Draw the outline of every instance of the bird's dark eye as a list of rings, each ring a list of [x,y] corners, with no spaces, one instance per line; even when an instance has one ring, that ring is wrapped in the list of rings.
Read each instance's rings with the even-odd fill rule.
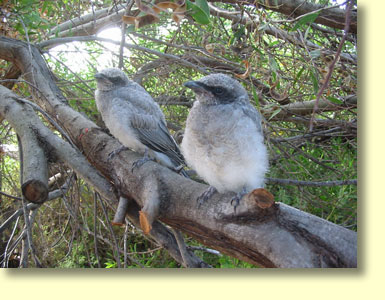
[[[214,93],[218,95],[220,95],[224,93],[224,89],[220,87],[216,87],[214,90]]]
[[[120,78],[118,77],[110,77],[111,81],[115,82],[119,82]]]
[[[116,84],[120,84],[124,83],[124,82],[121,77],[117,76],[115,77],[111,77],[109,78],[112,83]]]

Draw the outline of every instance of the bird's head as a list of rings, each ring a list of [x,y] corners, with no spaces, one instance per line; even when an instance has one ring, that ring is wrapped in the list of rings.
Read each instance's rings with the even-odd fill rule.
[[[97,72],[94,76],[97,82],[97,88],[101,91],[107,91],[115,89],[119,87],[126,86],[129,82],[129,80],[125,73],[121,70],[116,68],[106,68],[108,69],[104,69],[98,73]]]
[[[242,101],[248,101],[248,95],[246,91],[240,83],[236,80],[224,74],[218,74],[212,74],[204,77],[196,81],[187,81],[184,85],[194,91],[196,95],[196,99],[201,103],[210,105],[225,104]]]

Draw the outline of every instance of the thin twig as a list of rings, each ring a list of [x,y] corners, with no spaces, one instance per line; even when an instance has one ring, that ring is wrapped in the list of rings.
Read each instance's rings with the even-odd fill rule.
[[[335,55],[334,59],[329,66],[329,69],[326,77],[321,88],[318,93],[316,97],[316,99],[311,118],[309,127],[309,131],[313,131],[313,125],[315,117],[315,114],[318,108],[318,103],[324,91],[327,87],[331,78],[332,73],[334,69],[335,65],[339,58],[342,50],[343,45],[348,35],[350,26],[351,12],[354,1],[350,0],[349,4],[346,10],[344,33],[338,48]]]
[[[9,198],[15,200],[21,201],[21,198],[19,197],[13,196],[1,191],[0,190],[0,194]]]
[[[14,227],[6,245],[4,252],[4,253],[3,268],[7,268],[8,267],[8,263],[9,259],[7,259],[7,253],[9,245],[15,234],[17,226],[18,226],[18,222],[20,218],[20,216],[18,216],[15,223]],[[10,253],[12,253],[11,251]]]
[[[217,250],[203,247],[197,246],[187,246],[188,249],[194,251],[202,251],[219,256],[223,256],[222,253],[221,253]]]
[[[129,226],[128,221],[125,225],[125,229],[123,239],[123,249],[124,261],[123,268],[127,268],[127,254],[128,256],[127,250],[127,246],[128,230]]]
[[[121,264],[119,254],[119,248],[115,233],[114,232],[110,222],[109,221],[109,217],[102,199],[96,191],[94,194],[94,197],[98,197],[96,198],[99,199],[106,221],[108,230],[109,230],[112,237],[113,238],[114,252],[115,259],[117,263],[117,267],[120,268],[121,268]]]
[[[326,181],[305,181],[286,179],[274,178],[266,177],[266,183],[269,184],[293,185],[296,186],[312,186],[316,187],[329,186],[353,185],[357,185],[357,179],[346,180]]]
[[[99,258],[97,242],[97,238],[96,234],[97,230],[97,199],[98,198],[94,197],[94,225],[93,223],[94,229],[94,236],[93,234],[94,240],[94,250],[98,265],[99,268],[101,268],[100,258]]]
[[[124,63],[123,57],[125,40],[127,24],[124,22],[122,22],[121,33],[121,40],[119,50],[119,63],[118,68],[121,69],[123,68],[123,61]],[[126,7],[125,11],[125,15],[128,15],[134,3],[134,1],[133,0],[129,0]]]

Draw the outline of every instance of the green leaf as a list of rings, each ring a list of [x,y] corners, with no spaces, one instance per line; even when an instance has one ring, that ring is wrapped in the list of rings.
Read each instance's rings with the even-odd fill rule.
[[[207,0],[196,0],[195,3],[195,4],[203,10],[208,17],[210,16],[210,10],[208,5]]]
[[[321,53],[322,52],[318,49],[317,49],[315,50],[314,50],[310,52],[310,56],[314,59],[320,57]]]
[[[282,111],[282,108],[280,107],[278,107],[273,113],[268,120],[270,120],[280,112]]]
[[[254,85],[252,85],[252,92],[255,103],[257,108],[261,107],[260,106],[258,94],[257,95],[256,89]]]
[[[25,6],[32,6],[34,2],[34,0],[22,0],[21,3]]]
[[[313,86],[314,94],[317,94],[319,89],[318,80],[316,74],[316,73],[312,68],[310,71],[310,75],[312,80]]]
[[[50,2],[48,1],[44,1],[41,9],[41,13],[43,14],[47,9],[48,5]]]
[[[201,24],[206,25],[210,23],[209,15],[207,15],[205,11],[200,7],[190,1],[186,1],[187,5],[187,10],[191,11],[191,15],[197,23]]]
[[[232,45],[236,39],[239,39],[243,34],[244,36],[245,30],[245,26],[241,25],[241,26],[234,34],[230,39],[229,44],[230,45]]]
[[[303,26],[309,23],[310,24],[312,24],[318,16],[320,12],[316,12],[318,13],[315,13],[303,16],[294,26],[291,30],[292,31],[294,31]]]
[[[343,104],[343,100],[342,102],[340,99],[330,96],[328,96],[327,99],[331,102],[337,104]]]
[[[269,61],[271,69],[272,69],[272,71],[276,72],[278,69],[278,65],[276,61],[273,57],[270,57]]]
[[[293,83],[293,87],[294,87],[296,83],[297,83],[303,72],[305,68],[303,66],[297,74]]]
[[[274,41],[270,43],[269,46],[270,47],[272,47],[280,43],[280,41]]]
[[[234,38],[238,39],[243,35],[245,34],[245,26],[243,25],[241,25],[239,29],[235,32],[234,37]]]
[[[268,29],[269,24],[268,23],[264,23],[262,22],[258,27],[258,31],[264,31],[267,27]]]

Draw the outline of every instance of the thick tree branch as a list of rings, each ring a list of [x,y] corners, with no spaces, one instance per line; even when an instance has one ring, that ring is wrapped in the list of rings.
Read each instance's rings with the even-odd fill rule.
[[[240,259],[270,267],[354,267],[356,263],[356,233],[350,231],[321,219],[299,211],[280,203],[269,210],[263,210],[242,201],[235,215],[230,201],[234,194],[216,195],[200,208],[197,207],[196,198],[208,187],[184,178],[154,163],[148,163],[133,174],[129,171],[138,156],[133,153],[127,152],[122,153],[108,165],[106,151],[95,151],[94,159],[104,166],[106,172],[112,169],[121,180],[122,189],[142,205],[146,199],[141,199],[141,195],[145,194],[145,183],[147,179],[155,174],[157,179],[162,183],[159,195],[161,202],[160,219],[194,237],[209,246]],[[108,144],[105,137],[97,142],[98,132],[90,132],[90,138],[85,141],[84,148],[91,148],[94,142]]]

